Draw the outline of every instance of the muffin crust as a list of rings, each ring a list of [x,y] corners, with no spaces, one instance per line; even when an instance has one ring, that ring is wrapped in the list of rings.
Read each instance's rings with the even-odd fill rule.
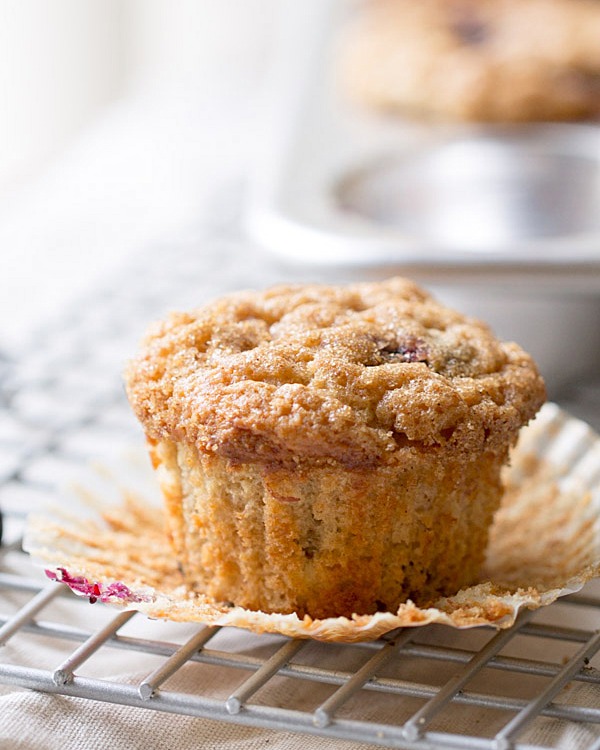
[[[293,466],[299,459],[359,468],[394,464],[411,454],[446,446],[464,454],[501,451],[515,439],[519,428],[533,416],[545,398],[544,385],[530,357],[515,344],[498,342],[486,326],[443,306],[410,281],[398,277],[381,283],[364,283],[341,287],[317,285],[275,287],[266,291],[234,293],[190,313],[175,313],[151,330],[138,357],[130,365],[126,375],[129,398],[148,435],[154,440],[167,439],[193,444],[202,452],[215,454],[236,462],[252,461],[271,466]]]

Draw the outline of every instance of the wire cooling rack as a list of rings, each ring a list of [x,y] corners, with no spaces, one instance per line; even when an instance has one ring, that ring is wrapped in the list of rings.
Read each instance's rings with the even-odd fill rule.
[[[25,513],[52,498],[60,500],[60,483],[76,476],[84,462],[122,450],[142,438],[125,402],[119,373],[149,319],[161,316],[167,308],[186,308],[233,287],[262,285],[284,278],[281,273],[234,243],[207,243],[192,239],[142,257],[42,332],[15,360],[0,359],[0,506],[4,515],[4,538],[0,553],[0,646],[0,684],[260,727],[326,736],[396,748],[481,748],[578,747],[600,748],[600,663],[600,587],[593,584],[545,609],[522,614],[513,629],[497,632],[491,629],[457,631],[438,626],[397,631],[374,643],[349,645],[326,644],[210,627],[171,624],[166,638],[163,623],[151,622],[138,613],[117,611],[79,599],[43,578],[20,548]],[[138,658],[135,679],[112,679],[101,667],[117,652]],[[569,407],[598,421],[600,413],[600,387],[581,388]],[[208,679],[206,669],[219,676],[218,681]],[[182,673],[193,678],[177,682]]]

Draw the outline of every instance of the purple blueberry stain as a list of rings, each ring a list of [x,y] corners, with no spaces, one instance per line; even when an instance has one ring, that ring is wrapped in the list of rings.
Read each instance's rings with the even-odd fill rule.
[[[383,357],[385,361],[392,362],[417,363],[421,362],[427,364],[428,362],[428,348],[424,341],[417,337],[411,336],[402,339],[396,342],[387,344],[379,349],[379,353]]]
[[[115,599],[132,602],[137,602],[144,601],[145,598],[133,592],[123,583],[118,581],[108,584],[91,581],[82,576],[72,576],[65,568],[59,567],[54,571],[46,569],[45,574],[49,579],[66,584],[74,593],[88,598],[89,601],[92,605],[98,601],[105,602]]]
[[[490,35],[490,30],[489,25],[474,13],[466,8],[456,12],[450,22],[451,29],[455,36],[464,44],[470,46],[478,46],[486,42]]]

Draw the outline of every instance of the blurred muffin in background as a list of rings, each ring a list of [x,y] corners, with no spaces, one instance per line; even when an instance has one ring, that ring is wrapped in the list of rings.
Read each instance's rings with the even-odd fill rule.
[[[587,119],[600,115],[600,1],[594,0],[367,0],[342,38],[340,65],[344,86],[353,98],[372,108],[442,119],[502,122]]]

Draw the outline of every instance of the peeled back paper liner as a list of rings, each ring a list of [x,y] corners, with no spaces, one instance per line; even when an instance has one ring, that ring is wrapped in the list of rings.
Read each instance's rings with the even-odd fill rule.
[[[351,642],[372,640],[395,628],[439,623],[459,628],[487,625],[505,629],[513,624],[521,608],[537,609],[579,589],[600,571],[600,438],[586,423],[573,418],[553,404],[546,404],[532,423],[523,430],[505,473],[506,493],[491,530],[485,565],[478,583],[422,608],[407,600],[397,611],[347,617],[318,619],[253,611],[215,601],[186,587],[166,536],[162,506],[149,469],[144,476],[139,460],[111,472],[90,472],[89,480],[77,488],[69,502],[29,518],[24,547],[51,577],[68,585],[77,594],[123,608],[137,610],[152,618],[246,628],[255,632],[272,632],[294,637]]]

